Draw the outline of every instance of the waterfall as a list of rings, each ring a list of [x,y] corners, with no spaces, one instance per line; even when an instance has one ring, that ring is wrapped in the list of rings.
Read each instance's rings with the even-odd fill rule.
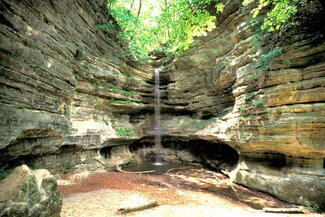
[[[160,77],[160,72],[159,68],[154,70],[155,74],[155,109],[154,130],[155,142],[156,162],[154,163],[159,164],[161,164],[162,160],[162,152],[161,135],[162,131],[161,130],[161,109],[160,100],[161,96],[160,87],[160,82],[159,75]]]

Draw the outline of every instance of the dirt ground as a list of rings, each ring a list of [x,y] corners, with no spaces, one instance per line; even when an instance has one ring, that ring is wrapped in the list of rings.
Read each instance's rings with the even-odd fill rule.
[[[314,213],[300,207],[282,202],[268,195],[250,190],[241,186],[231,183],[229,179],[222,174],[202,169],[193,169],[176,170],[160,175],[136,174],[132,174],[112,172],[83,172],[64,174],[58,182],[60,191],[64,197],[61,217],[87,217],[91,216],[98,217],[128,216],[147,217],[196,217],[259,216],[279,216],[283,217],[288,216],[292,217],[303,216],[325,216],[324,213]],[[119,209],[147,202],[149,201],[155,201],[157,206],[144,210],[123,214],[119,213]],[[273,213],[266,212],[263,208],[283,208],[283,210],[295,208],[303,211],[303,214]]]

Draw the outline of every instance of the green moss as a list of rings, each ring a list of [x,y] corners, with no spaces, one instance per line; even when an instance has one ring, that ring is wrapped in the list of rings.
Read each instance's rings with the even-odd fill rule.
[[[240,121],[246,121],[252,118],[248,116],[241,116],[237,119]]]
[[[119,136],[124,136],[131,137],[135,135],[132,130],[133,129],[126,128],[118,127],[114,124],[112,123],[113,130],[114,128],[116,132]]]
[[[65,109],[65,115],[66,117],[70,117],[71,115],[71,111],[70,107],[66,106]]]
[[[119,136],[123,136],[128,137],[136,136],[136,134],[131,128],[127,128],[119,127],[114,123],[112,121],[111,125],[112,127],[116,132]],[[110,122],[106,120],[103,120],[104,123],[108,126],[109,126]]]
[[[137,92],[132,91],[128,91],[126,90],[120,89],[112,85],[110,89],[114,91],[129,95],[133,95]]]
[[[244,105],[242,105],[239,109],[240,113],[244,113],[246,111],[247,107]]]
[[[101,85],[100,81],[96,80],[96,81],[92,83],[92,86],[97,87],[101,86]]]
[[[257,106],[261,105],[265,103],[265,101],[261,100],[254,99],[253,101],[252,99],[252,104],[255,106]]]
[[[105,120],[103,120],[103,123],[107,125],[108,126],[109,125],[109,121]]]
[[[215,120],[219,120],[223,118],[223,116],[219,116],[217,117],[213,117],[207,120],[196,121],[190,122],[189,121],[188,125],[193,127],[200,128],[205,126],[215,121]]]
[[[257,95],[257,92],[252,92],[250,93],[249,93],[245,95],[245,99],[248,100]]]
[[[260,63],[263,65],[270,63],[270,61],[274,59],[280,55],[282,54],[282,48],[278,47],[275,48],[264,54],[260,56]]]
[[[97,80],[93,82],[92,85],[93,86],[97,88],[109,89],[110,90],[121,93],[129,95],[133,95],[137,93],[134,91],[130,91],[121,89],[116,86],[113,85],[108,83],[107,84],[103,84],[99,81]]]
[[[39,74],[41,74],[45,76],[53,76],[51,73],[36,65],[32,64],[30,66],[33,70],[35,72]]]
[[[129,100],[123,100],[109,99],[109,102],[118,103],[123,104],[134,103],[142,105],[145,104],[141,102],[137,102]]]
[[[12,169],[10,169],[4,166],[1,166],[0,169],[0,180],[2,180],[6,178],[12,171]]]

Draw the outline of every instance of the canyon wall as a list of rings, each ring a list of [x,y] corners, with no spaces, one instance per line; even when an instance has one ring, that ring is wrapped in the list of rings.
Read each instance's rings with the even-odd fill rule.
[[[320,195],[325,195],[325,172],[324,168],[325,146],[325,59],[324,28],[319,25],[315,31],[309,22],[300,24],[306,26],[296,31],[286,32],[290,36],[283,39],[276,47],[273,41],[278,32],[263,38],[260,28],[261,20],[255,20],[251,18],[250,10],[244,10],[240,1],[224,1],[226,5],[224,13],[219,17],[219,23],[217,29],[204,38],[200,40],[199,44],[188,50],[180,57],[176,58],[166,75],[170,80],[165,101],[169,105],[174,105],[177,109],[192,113],[192,118],[181,116],[176,116],[164,122],[165,126],[174,134],[182,131],[190,137],[197,136],[206,140],[225,143],[236,149],[240,156],[238,167],[231,174],[235,182],[269,193],[287,201],[308,205],[325,206],[325,198]],[[318,3],[318,13],[323,14],[324,10]],[[323,15],[318,16],[311,22],[317,22]]]
[[[284,40],[279,47],[273,46],[272,40],[263,39],[259,30],[260,20],[253,21],[249,12],[241,7],[241,1],[225,1],[225,10],[218,18],[218,27],[195,46],[186,51],[161,72],[163,145],[170,151],[169,155],[184,161],[204,162],[214,166],[218,163],[211,156],[205,159],[206,152],[215,152],[223,158],[235,163],[230,176],[235,182],[269,193],[287,201],[312,206],[325,207],[324,196],[325,120],[325,45],[320,33],[300,30]],[[0,4],[1,10],[0,77],[0,160],[1,166],[18,164],[24,162],[33,167],[42,167],[61,172],[73,169],[87,169],[106,168],[134,160],[135,156],[130,151],[129,145],[134,145],[133,149],[152,144],[153,84],[153,72],[150,66],[140,65],[128,59],[125,44],[116,38],[120,30],[105,9],[105,1],[51,1],[3,0]],[[185,146],[194,146],[198,156],[190,156]]]
[[[0,161],[3,165],[29,161],[47,168],[60,170],[70,169],[77,165],[86,165],[93,161],[99,168],[102,164],[93,159],[99,156],[99,149],[108,146],[114,146],[140,138],[142,134],[141,128],[148,110],[152,111],[153,88],[151,84],[153,79],[152,71],[149,66],[144,65],[140,66],[126,57],[126,42],[122,43],[118,41],[119,27],[115,26],[116,21],[108,14],[104,1],[88,1],[84,0],[70,1],[9,1],[1,1],[1,34],[0,53],[1,57],[0,102]],[[111,22],[110,26],[104,29],[107,22]]]

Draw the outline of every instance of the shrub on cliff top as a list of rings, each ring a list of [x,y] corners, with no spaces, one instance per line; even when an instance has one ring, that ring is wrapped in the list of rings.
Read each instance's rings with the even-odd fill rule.
[[[144,62],[148,61],[148,54],[153,51],[160,50],[163,46],[165,54],[180,54],[195,42],[194,37],[203,36],[215,28],[216,17],[210,14],[207,10],[208,6],[214,5],[217,12],[223,11],[223,4],[217,3],[219,0],[129,0],[108,0],[108,8],[122,30],[119,34],[120,41],[128,41],[128,47],[124,56],[129,58]],[[95,26],[104,31],[108,31],[112,29],[110,21],[108,23]]]
[[[243,5],[247,6],[251,4],[255,4],[255,6],[251,11],[253,19],[254,18],[258,16],[261,10],[266,9],[268,11],[264,20],[264,22],[261,27],[262,30],[266,30],[270,32],[274,31],[275,30],[279,30],[283,24],[287,22],[295,13],[297,13],[299,7],[303,6],[309,1],[307,0],[244,0]]]
[[[128,47],[126,50],[125,56],[129,58],[144,62],[148,60],[148,54],[154,51],[161,50],[169,55],[180,54],[185,50],[195,43],[195,37],[204,36],[210,31],[216,28],[216,15],[224,10],[224,4],[217,2],[220,0],[108,0],[107,3],[108,8],[123,31],[118,34],[121,41],[128,42]],[[287,24],[289,20],[301,8],[313,0],[244,0],[242,4],[250,8],[253,19],[261,14],[265,17],[261,29],[270,32],[280,29]],[[109,22],[106,24],[97,25],[97,28],[107,31],[112,28]]]

